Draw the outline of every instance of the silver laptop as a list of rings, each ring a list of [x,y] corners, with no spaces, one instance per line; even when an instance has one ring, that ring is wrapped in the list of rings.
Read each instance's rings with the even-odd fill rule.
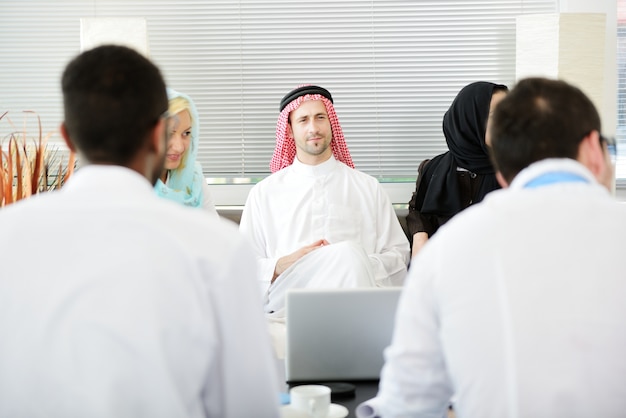
[[[337,381],[378,379],[384,362],[383,351],[390,344],[393,330],[396,309],[401,288],[316,289],[296,289],[288,291],[286,301],[286,339],[285,372],[287,382]]]

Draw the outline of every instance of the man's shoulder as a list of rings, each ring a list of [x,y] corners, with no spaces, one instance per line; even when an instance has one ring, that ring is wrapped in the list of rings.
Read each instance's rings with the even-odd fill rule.
[[[288,177],[288,175],[291,167],[286,167],[282,169],[265,177],[252,186],[250,193],[257,193],[261,190],[273,187],[275,187],[280,183],[284,182]]]
[[[203,209],[186,207],[175,202],[170,202],[174,205],[159,205],[160,208],[151,213],[149,221],[153,226],[145,225],[146,233],[158,240],[166,242],[171,251],[180,254],[185,258],[190,257],[196,260],[204,260],[211,263],[218,263],[233,256],[231,255],[237,253],[245,246],[245,242],[240,234],[236,224],[230,220],[212,216]],[[161,223],[157,220],[162,217]]]
[[[358,169],[349,167],[344,164],[340,164],[341,169],[343,174],[358,181],[373,185],[380,185],[380,184],[377,178]]]
[[[181,226],[181,233],[201,236],[205,236],[206,231],[212,231],[225,236],[231,235],[238,236],[237,229],[234,223],[228,220],[213,216],[203,209],[188,207],[172,201],[163,201],[161,207],[168,219],[167,223],[174,227]]]
[[[50,191],[44,193],[36,194],[24,199],[22,199],[6,205],[0,208],[0,220],[12,217],[44,216],[48,207],[58,201],[59,193],[58,191]]]

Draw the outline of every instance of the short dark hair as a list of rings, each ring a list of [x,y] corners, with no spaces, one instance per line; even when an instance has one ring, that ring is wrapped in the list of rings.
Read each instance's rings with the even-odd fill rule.
[[[494,112],[491,130],[492,144],[491,149],[494,166],[509,184],[517,174],[532,163],[548,158],[577,158],[579,146],[584,137],[594,130],[601,132],[601,123],[599,114],[590,99],[578,88],[564,81],[541,78],[528,78],[520,81],[497,106]]]
[[[105,45],[81,53],[68,64],[62,76],[62,87],[66,128],[73,144],[84,157],[92,163],[103,162],[126,165],[143,145],[150,131],[168,107],[165,83],[160,71],[151,61],[132,49],[123,46]]]

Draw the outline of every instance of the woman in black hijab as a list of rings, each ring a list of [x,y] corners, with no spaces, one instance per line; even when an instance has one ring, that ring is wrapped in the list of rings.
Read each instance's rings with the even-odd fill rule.
[[[495,106],[508,92],[508,86],[480,81],[467,85],[460,91],[443,117],[443,131],[449,151],[421,163],[418,169],[418,177],[416,183],[416,189],[409,204],[409,213],[406,218],[413,256],[419,251],[428,238],[434,234],[438,228],[459,212],[470,205],[481,201],[487,193],[499,188],[488,150],[489,138],[487,134],[488,119]]]

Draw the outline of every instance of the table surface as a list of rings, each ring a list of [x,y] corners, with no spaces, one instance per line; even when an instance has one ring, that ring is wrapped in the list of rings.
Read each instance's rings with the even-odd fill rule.
[[[333,403],[341,404],[347,408],[349,412],[348,418],[353,418],[357,416],[355,412],[358,405],[363,402],[376,396],[378,389],[378,379],[373,381],[365,381],[349,382],[356,386],[354,397],[333,399]]]
[[[333,397],[331,402],[345,406],[349,412],[348,418],[353,418],[357,416],[355,412],[358,405],[363,402],[376,396],[378,389],[379,380],[369,380],[365,381],[347,381],[344,383],[350,383],[356,386],[354,396],[344,397]],[[294,384],[288,386],[292,387],[298,384]]]
[[[340,404],[346,407],[349,412],[347,418],[356,418],[356,407],[363,402],[376,396],[379,385],[379,380],[369,380],[367,381],[355,381],[345,382],[355,385],[355,392],[354,396],[343,398],[332,399],[332,403]],[[455,418],[454,410],[448,410],[447,418]]]

